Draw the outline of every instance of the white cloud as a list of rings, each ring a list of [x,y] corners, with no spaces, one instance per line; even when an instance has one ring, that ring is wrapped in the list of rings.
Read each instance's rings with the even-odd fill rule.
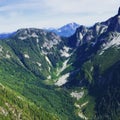
[[[8,1],[10,0],[2,0],[4,1],[0,1],[0,25],[1,27],[0,32],[8,31],[12,31],[19,28],[24,27],[42,27],[46,26],[51,27],[63,25],[69,22],[78,22],[79,24],[90,25],[94,23],[94,22],[106,20],[108,18],[116,14],[119,6],[120,4],[120,0],[102,0],[98,1],[94,0],[49,0],[23,0],[19,1],[15,0]]]
[[[48,2],[48,0],[44,0],[47,1],[44,3],[54,11],[52,12],[60,12],[64,14],[65,13],[101,13],[111,11],[116,9],[116,7],[120,5],[120,3],[119,5],[120,1],[116,0],[117,1],[111,0],[112,1],[108,0],[103,0],[99,1],[93,0],[49,0],[52,2]]]

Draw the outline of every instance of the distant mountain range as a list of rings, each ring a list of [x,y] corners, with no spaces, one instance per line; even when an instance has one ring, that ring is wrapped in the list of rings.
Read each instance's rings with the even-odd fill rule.
[[[99,22],[88,28],[88,27],[74,23],[68,24],[56,30],[47,30],[32,28],[19,29],[13,34],[3,35],[0,39],[0,107],[0,118],[3,120],[22,120],[20,119],[29,120],[96,120],[119,120],[120,116],[120,7],[118,13],[114,16],[107,20],[103,22]]]
[[[65,25],[61,27],[56,29],[54,28],[47,29],[48,31],[53,32],[60,36],[64,37],[68,37],[74,34],[76,30],[80,25],[76,23],[72,22],[74,23],[70,23]]]
[[[0,36],[1,39],[8,38],[16,32],[12,32],[14,33],[1,33]]]
[[[80,25],[76,23],[72,22],[74,23],[70,23],[63,26],[59,28],[55,29],[56,28],[51,28],[45,29],[46,31],[53,32],[60,36],[64,37],[68,37],[74,34],[76,30]],[[6,38],[11,37],[9,36],[15,33],[15,32],[11,33],[2,33],[0,34],[0,38]]]

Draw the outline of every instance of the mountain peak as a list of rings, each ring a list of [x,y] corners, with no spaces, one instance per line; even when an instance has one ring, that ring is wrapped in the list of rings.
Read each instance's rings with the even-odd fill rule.
[[[58,29],[64,29],[68,28],[68,27],[72,29],[77,29],[75,28],[79,27],[79,24],[78,24],[74,22],[70,23],[69,23],[65,25]]]
[[[77,27],[76,26],[78,27],[80,25],[74,22],[71,23],[66,24],[68,25]]]
[[[120,15],[120,8],[119,6],[118,15]]]
[[[55,33],[60,36],[64,37],[68,37],[74,34],[76,30],[80,25],[74,22],[70,23],[69,23],[57,29],[49,29],[47,30]]]

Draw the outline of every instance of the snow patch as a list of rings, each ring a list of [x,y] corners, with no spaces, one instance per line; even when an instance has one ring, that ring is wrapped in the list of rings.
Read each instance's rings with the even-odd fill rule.
[[[21,37],[23,36],[19,37],[18,38],[18,39],[23,40],[27,39],[27,36]]]
[[[37,37],[36,42],[39,43],[39,39]]]
[[[101,26],[100,25],[96,25],[96,29],[97,35],[99,31]]]
[[[71,55],[65,51],[61,50],[60,50],[62,58],[64,56],[65,57],[69,57]]]
[[[116,47],[120,45],[120,35],[114,38],[109,42],[102,47],[104,47],[103,50],[105,50],[113,46],[117,46]]]
[[[79,108],[80,111],[78,112],[78,116],[83,119],[85,120],[89,120],[88,119],[83,113],[81,109],[83,107],[88,104],[88,101],[86,102],[81,105],[80,105],[76,103],[75,104],[76,107]]]
[[[82,107],[86,106],[88,103],[88,101],[84,103],[80,106]]]
[[[31,37],[39,38],[37,37],[39,36],[35,33],[32,33]]]
[[[70,49],[70,48],[65,46],[64,45],[63,50],[60,50],[61,56],[68,57],[71,55],[68,53]]]
[[[99,55],[102,55],[104,52],[104,50],[100,52]]]
[[[46,55],[45,58],[50,65],[52,66],[52,65],[48,57]]]
[[[61,56],[68,57],[71,55],[68,53],[70,49],[69,47],[64,46],[63,49],[64,50],[60,50],[61,54]]]
[[[41,63],[37,62],[36,62],[39,67],[41,67]]]
[[[29,59],[30,58],[28,54],[24,54],[24,57]]]
[[[60,86],[64,85],[67,81],[68,76],[69,78],[70,73],[68,73],[60,77],[56,83],[55,84],[55,85]]]
[[[51,79],[51,78],[50,74],[47,78],[47,79]]]
[[[86,101],[86,102],[81,105],[80,105],[76,103],[75,102],[75,107],[79,108],[80,109],[88,104],[88,101]]]
[[[63,48],[67,53],[70,49],[70,48],[65,46]]]
[[[12,57],[8,54],[6,54],[6,58],[10,59],[8,58]]]
[[[120,15],[119,14],[118,19],[120,19]]]
[[[93,65],[90,70],[92,73],[93,69]]]
[[[61,68],[57,70],[58,72],[57,71],[57,76],[64,70],[65,70],[67,66],[67,62],[70,60],[68,58],[67,60],[63,62],[63,64],[62,68]]]
[[[85,120],[89,120],[88,119],[82,112],[79,112],[78,115],[79,117]]]
[[[83,36],[81,32],[79,34],[79,39],[82,40],[83,38]]]
[[[100,34],[102,34],[108,27],[109,26],[105,26],[101,29]]]
[[[74,93],[73,91],[70,95],[78,100],[83,97],[84,93],[84,91],[80,92],[75,91]]]

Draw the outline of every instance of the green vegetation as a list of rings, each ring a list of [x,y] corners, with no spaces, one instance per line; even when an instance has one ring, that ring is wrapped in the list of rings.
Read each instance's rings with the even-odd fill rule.
[[[66,91],[62,90],[55,90],[52,86],[50,87],[46,85],[43,84],[39,78],[35,77],[34,74],[33,74],[25,69],[21,66],[14,63],[15,64],[11,64],[14,62],[9,63],[11,62],[7,60],[2,60],[0,63],[0,82],[3,84],[8,86],[14,90],[19,92],[20,93],[28,99],[32,101],[38,106],[40,106],[50,113],[53,114],[55,114],[60,117],[58,118],[65,119],[71,119],[71,120],[75,118],[75,115],[73,114],[75,107],[73,106],[74,104],[72,99],[68,93]]]
[[[41,43],[36,46],[36,44],[34,39],[19,40],[17,36],[14,37],[6,40],[0,41],[1,48],[0,55],[0,81],[3,85],[7,86],[14,91],[17,91],[20,95],[24,96],[27,100],[31,101],[36,106],[40,108],[41,109],[45,110],[45,112],[50,114],[52,120],[52,116],[54,120],[54,118],[66,120],[70,120],[79,119],[79,117],[75,115],[75,110],[74,101],[66,90],[62,89],[59,89],[53,85],[49,86],[49,85],[44,84],[44,82],[50,73],[52,73],[55,71],[54,68],[56,69],[53,64],[49,65],[51,64],[46,60],[45,56],[42,52],[40,44],[42,44]],[[64,58],[61,58],[57,50],[55,54],[55,49],[49,54],[53,53],[54,54],[50,56],[54,59],[51,62],[53,61],[55,65],[60,67]],[[34,112],[37,110],[33,109],[30,111],[33,111],[34,115],[33,116],[35,115],[39,117],[37,114],[42,111]],[[46,120],[47,115],[45,113],[45,117],[44,117],[40,119]],[[41,66],[35,64],[38,62],[41,63]],[[14,117],[14,116],[10,114],[9,116]],[[18,108],[19,111],[19,107],[18,106],[16,109]],[[28,109],[32,109],[30,108],[25,108]],[[48,59],[50,59],[49,57],[48,55]],[[30,119],[34,119],[33,117]],[[24,119],[27,120],[27,118]],[[7,55],[8,57],[5,56]],[[49,120],[49,115],[48,118]]]
[[[34,120],[32,119],[39,120],[58,120],[57,116],[50,114],[43,109],[42,108],[38,108],[35,104],[31,102],[24,97],[20,95],[21,94],[15,92],[7,87],[6,87],[0,83],[0,119],[3,120],[16,120],[14,119],[20,120],[18,119],[27,120]]]
[[[81,42],[77,48],[71,48],[70,53],[73,53],[71,57],[67,58],[61,55],[61,51],[66,44],[68,44],[66,39],[64,37],[64,41],[53,33],[49,33],[42,30],[34,29],[30,29],[18,30],[11,38],[0,41],[0,119],[5,120],[21,119],[26,120],[78,120],[82,119],[99,120],[119,120],[120,116],[120,109],[119,105],[120,101],[120,51],[119,47],[115,46],[110,47],[107,49],[103,49],[102,42],[100,41],[96,42],[99,37],[103,39],[104,38],[111,40],[109,34],[97,35],[92,37],[90,42],[86,40],[91,37],[91,27],[90,29],[90,33],[86,34],[85,39],[84,37],[85,42]],[[54,85],[55,81],[60,77],[66,73],[70,73],[67,83],[60,87]],[[63,71],[58,71],[62,68],[63,64],[67,59],[69,59],[68,63]],[[75,36],[72,36],[72,40],[75,37],[75,41],[72,42],[77,42]],[[73,96],[70,94],[73,92]]]

